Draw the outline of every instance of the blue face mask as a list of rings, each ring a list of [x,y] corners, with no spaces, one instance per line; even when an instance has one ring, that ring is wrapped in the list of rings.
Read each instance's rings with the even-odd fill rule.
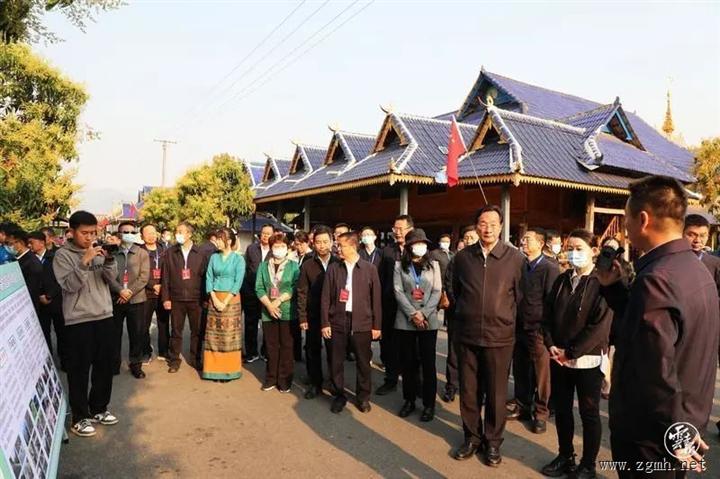
[[[136,242],[136,235],[132,233],[123,233],[121,239],[123,243],[127,246],[130,246]]]
[[[572,265],[575,269],[581,269],[588,265],[588,254],[584,251],[580,251],[572,250],[568,252],[568,260]]]
[[[5,248],[9,254],[13,256],[17,256],[18,254],[18,253],[14,246],[9,245],[5,245]]]

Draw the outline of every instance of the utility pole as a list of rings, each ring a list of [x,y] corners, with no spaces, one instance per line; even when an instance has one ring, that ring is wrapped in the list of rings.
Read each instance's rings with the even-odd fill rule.
[[[167,144],[177,144],[177,142],[175,141],[164,139],[155,139],[152,141],[157,142],[162,144],[163,155],[162,162],[162,173],[161,186],[165,188],[166,172]]]

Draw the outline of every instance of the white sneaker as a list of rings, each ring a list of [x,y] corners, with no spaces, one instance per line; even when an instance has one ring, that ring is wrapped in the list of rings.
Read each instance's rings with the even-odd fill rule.
[[[82,437],[91,437],[96,435],[96,431],[90,419],[83,419],[78,422],[72,426],[71,431],[76,435]]]
[[[261,391],[270,391],[276,388],[276,386],[274,385],[263,385],[261,389],[263,390]]]
[[[281,393],[288,393],[292,390],[290,388],[284,389],[278,387],[278,391]]]
[[[105,425],[114,425],[118,423],[119,419],[108,411],[104,411],[106,412],[94,415],[91,421],[95,423],[99,423]]]

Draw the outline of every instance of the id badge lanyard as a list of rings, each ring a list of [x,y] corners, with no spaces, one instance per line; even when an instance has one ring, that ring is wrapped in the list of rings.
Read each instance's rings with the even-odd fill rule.
[[[128,287],[129,280],[128,265],[128,252],[124,252],[125,260],[124,266],[123,281],[123,289],[127,289]]]
[[[420,278],[417,273],[415,269],[414,265],[410,265],[410,271],[415,283],[415,287],[412,293],[412,298],[419,301],[423,299],[424,293],[420,287]]]
[[[155,267],[152,273],[153,275],[153,279],[155,280],[159,280],[160,278],[159,258],[160,254],[157,250],[155,253],[154,259]]]

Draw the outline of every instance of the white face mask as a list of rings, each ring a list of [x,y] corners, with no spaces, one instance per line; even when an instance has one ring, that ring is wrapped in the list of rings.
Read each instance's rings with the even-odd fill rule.
[[[585,251],[580,251],[572,250],[568,252],[568,261],[577,269],[581,269],[588,265],[588,256]]]
[[[273,257],[277,259],[282,259],[286,257],[288,252],[287,247],[279,247],[277,248],[273,248],[272,251]]]
[[[440,242],[439,245],[440,249],[441,249],[444,251],[449,251],[450,247],[450,243],[448,242]]]
[[[554,245],[551,245],[551,251],[554,253],[552,254],[558,255],[561,251],[561,245],[556,244],[552,244]]]
[[[183,245],[185,242],[185,236],[182,234],[176,234],[175,237],[176,243],[180,245]]]
[[[365,235],[361,237],[361,240],[363,244],[369,246],[374,244],[376,239],[376,236],[372,235]]]
[[[427,252],[428,247],[427,244],[423,243],[417,243],[412,245],[411,250],[412,250],[412,254],[417,257],[421,257],[425,255]]]
[[[123,244],[128,247],[137,242],[137,238],[135,234],[129,233],[123,233],[121,239]]]

